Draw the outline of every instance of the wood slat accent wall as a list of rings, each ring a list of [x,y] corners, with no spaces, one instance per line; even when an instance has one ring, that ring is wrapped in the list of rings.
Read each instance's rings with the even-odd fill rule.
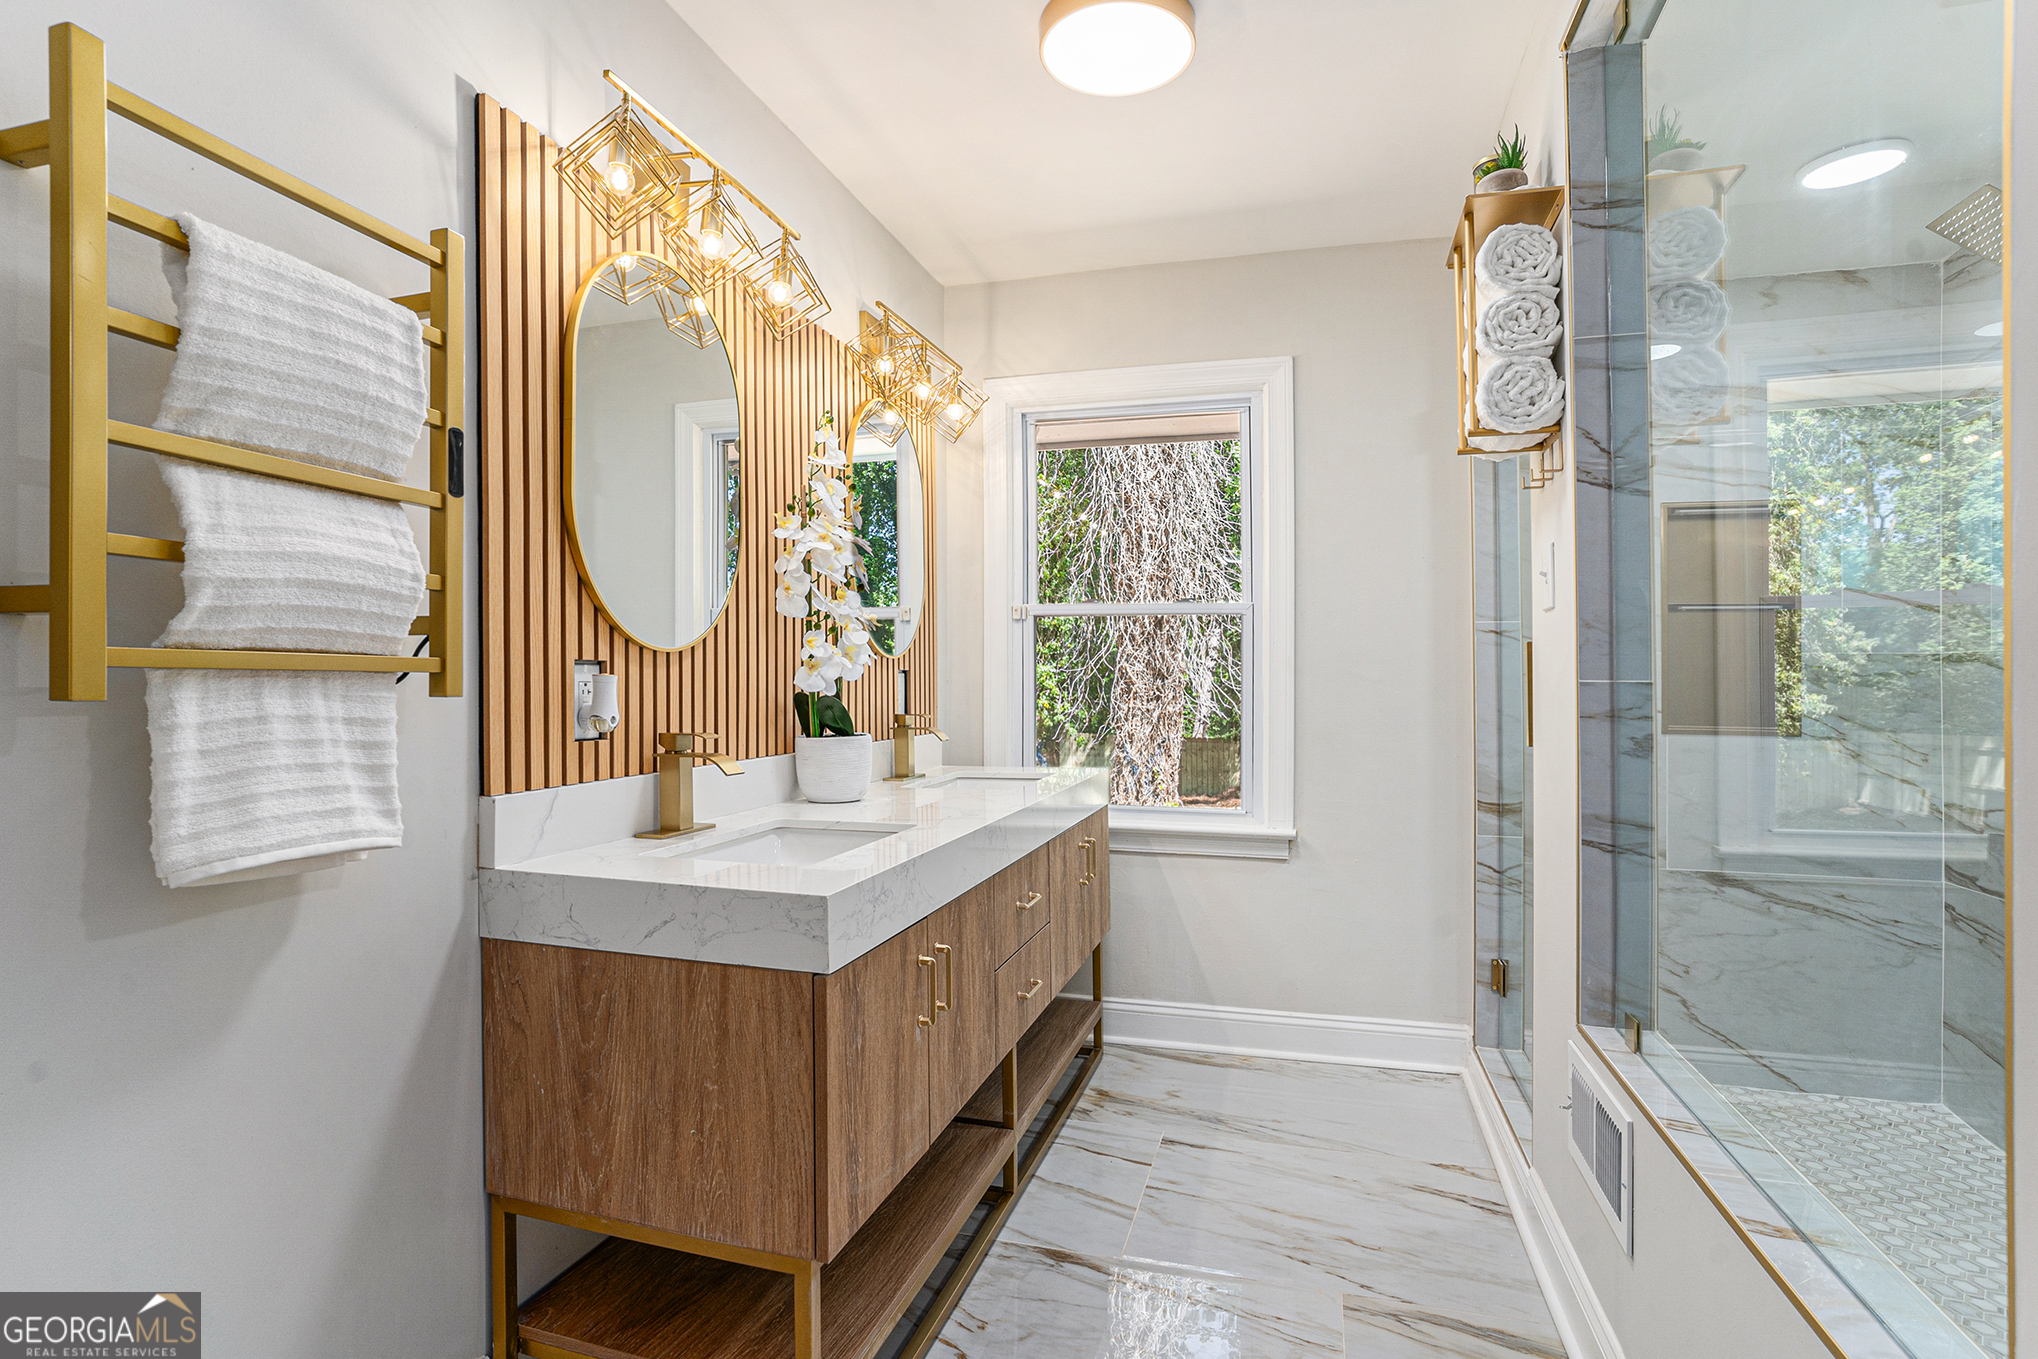
[[[784,342],[773,339],[754,310],[727,285],[710,302],[734,368],[742,422],[742,536],[734,592],[718,622],[694,645],[673,653],[637,645],[602,614],[578,575],[566,534],[562,495],[562,378],[566,317],[587,270],[617,249],[655,249],[648,226],[622,241],[608,237],[554,173],[558,144],[487,96],[477,97],[478,440],[482,792],[495,795],[651,772],[654,735],[661,730],[715,731],[724,737],[718,749],[741,759],[791,753],[794,730],[790,698],[800,624],[772,610],[770,517],[794,497],[814,426],[831,409],[843,434],[869,394],[846,345],[812,325]],[[917,416],[910,427],[919,454],[928,576],[916,638],[902,659],[883,658],[842,694],[861,730],[887,738],[899,664],[911,666],[916,707],[931,713],[937,682],[934,551],[934,428]],[[571,662],[599,658],[619,677],[620,729],[609,741],[574,743],[568,709]]]

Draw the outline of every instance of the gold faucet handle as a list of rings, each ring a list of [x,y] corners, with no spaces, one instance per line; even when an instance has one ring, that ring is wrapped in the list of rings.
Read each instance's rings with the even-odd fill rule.
[[[901,713],[895,715],[895,724],[909,729],[933,735],[945,743],[949,738],[939,729],[932,725],[933,717],[929,715]]]
[[[720,741],[719,734],[706,732],[667,732],[658,734],[659,754],[683,754],[692,753],[693,747],[691,743],[693,739]]]

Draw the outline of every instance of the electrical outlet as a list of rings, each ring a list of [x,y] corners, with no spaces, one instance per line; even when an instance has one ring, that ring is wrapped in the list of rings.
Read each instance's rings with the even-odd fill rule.
[[[572,726],[576,742],[606,739],[606,733],[598,732],[581,720],[580,714],[592,704],[594,697],[594,678],[602,672],[601,661],[577,660],[573,662],[573,681],[570,694],[568,720]]]

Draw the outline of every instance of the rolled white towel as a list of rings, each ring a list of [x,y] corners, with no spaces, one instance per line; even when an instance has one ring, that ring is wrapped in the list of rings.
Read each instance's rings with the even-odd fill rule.
[[[1666,425],[1693,425],[1712,419],[1724,410],[1729,392],[1730,371],[1723,355],[1709,346],[1689,345],[1651,364],[1652,411],[1655,422]]]
[[[1710,206],[1695,205],[1667,212],[1649,222],[1647,227],[1649,268],[1652,276],[1662,278],[1697,276],[1713,267],[1722,257],[1728,243],[1728,235],[1721,216]]]
[[[1562,417],[1565,401],[1565,386],[1547,357],[1501,357],[1483,366],[1475,397],[1479,423],[1489,430],[1518,434],[1555,424]]]
[[[1549,357],[1561,336],[1561,312],[1552,290],[1538,288],[1500,294],[1480,310],[1477,328],[1477,347],[1481,354],[1495,357],[1514,356]]]
[[[1540,226],[1516,223],[1500,226],[1490,233],[1475,257],[1475,273],[1478,280],[1502,291],[1514,291],[1534,287],[1556,288],[1561,281],[1562,261],[1556,239],[1550,231]]]
[[[1707,280],[1692,278],[1677,278],[1654,284],[1648,290],[1648,316],[1651,339],[1657,342],[1674,342],[1687,345],[1711,343],[1724,331],[1729,319],[1729,305],[1725,291]]]

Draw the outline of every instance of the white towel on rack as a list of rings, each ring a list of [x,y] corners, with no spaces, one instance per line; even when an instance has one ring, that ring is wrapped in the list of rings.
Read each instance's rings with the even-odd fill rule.
[[[1475,405],[1482,427],[1514,435],[1554,425],[1561,419],[1565,405],[1565,383],[1558,377],[1549,359],[1540,357],[1503,357],[1483,366],[1475,395]]]
[[[428,410],[428,386],[420,318],[414,312],[305,262],[184,214],[176,218],[191,245],[188,253],[165,246],[163,259],[182,331],[156,425],[159,429],[267,451],[390,480],[403,478]]]
[[[374,673],[150,669],[146,688],[153,755],[152,844],[159,877],[174,887],[310,871],[403,839],[397,791],[394,676]],[[190,255],[165,253],[182,332],[157,427],[395,481],[404,473],[426,415],[425,359],[416,314],[290,257],[185,215]],[[157,459],[185,531],[185,605],[156,643],[163,647],[401,653],[424,598],[424,571],[405,512],[395,503],[165,457]]]
[[[1516,291],[1526,288],[1556,288],[1561,284],[1562,260],[1556,238],[1547,228],[1527,223],[1511,223],[1496,227],[1481,245],[1475,257],[1475,276],[1478,281],[1500,291]]]
[[[1664,213],[1647,223],[1647,247],[1650,276],[1656,278],[1695,277],[1709,270],[1722,258],[1728,243],[1728,236],[1722,217],[1711,206],[1691,205]]]
[[[1654,284],[1647,291],[1649,337],[1653,343],[1703,344],[1718,339],[1730,320],[1729,302],[1725,291],[1708,280],[1693,278],[1676,278]]]
[[[397,784],[396,691],[390,675],[369,673],[150,669],[147,673],[148,721],[152,753],[152,844],[158,876],[171,888],[306,872],[340,863],[343,857],[402,844],[403,829]]]

